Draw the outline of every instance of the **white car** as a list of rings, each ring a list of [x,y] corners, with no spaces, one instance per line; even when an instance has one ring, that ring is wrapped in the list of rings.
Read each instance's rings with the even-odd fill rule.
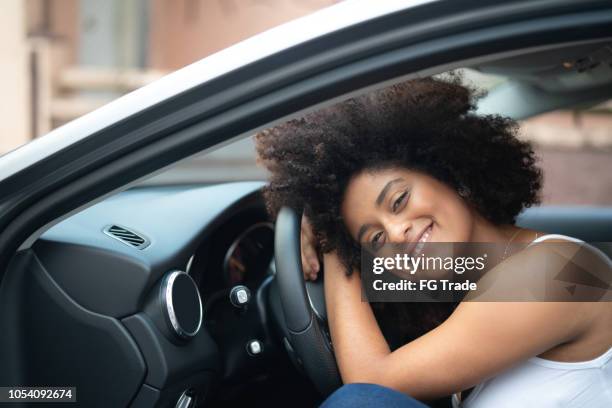
[[[289,215],[276,231],[285,241],[277,240],[276,265],[291,277],[274,271],[274,228],[265,211],[260,182],[130,188],[138,182],[198,153],[252,135],[255,131],[355,95],[410,78],[466,68],[502,76],[506,81],[482,100],[478,110],[521,119],[557,109],[603,101],[612,97],[612,3],[608,1],[392,1],[346,1],[266,32],[184,68],[57,129],[0,158],[0,386],[75,387],[76,402],[68,406],[117,407],[232,406],[242,404],[313,406],[340,384],[332,350],[327,339],[320,284],[313,284],[306,293],[296,257],[296,218]],[[596,242],[612,241],[612,208],[542,207],[524,213],[519,223],[541,230],[561,233]]]

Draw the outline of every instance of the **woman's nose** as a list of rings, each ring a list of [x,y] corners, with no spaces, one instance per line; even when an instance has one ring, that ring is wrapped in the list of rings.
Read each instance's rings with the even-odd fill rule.
[[[390,224],[388,228],[388,238],[390,243],[402,243],[407,242],[410,229],[412,224],[409,222],[397,222],[397,221]]]

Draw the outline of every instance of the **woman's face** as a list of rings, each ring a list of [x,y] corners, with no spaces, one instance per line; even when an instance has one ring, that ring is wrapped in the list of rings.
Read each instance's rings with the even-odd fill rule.
[[[376,250],[380,245],[387,243],[403,243],[415,245],[419,242],[468,242],[472,240],[475,220],[473,213],[456,191],[434,178],[423,173],[398,167],[388,169],[363,171],[352,178],[346,190],[341,209],[346,225],[353,239],[363,244],[368,243]]]

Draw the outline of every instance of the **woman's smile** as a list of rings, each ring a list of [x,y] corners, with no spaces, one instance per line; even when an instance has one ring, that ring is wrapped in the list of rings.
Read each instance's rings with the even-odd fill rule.
[[[418,237],[414,250],[410,254],[410,256],[415,257],[420,255],[425,245],[430,239],[433,233],[433,222],[431,222]]]

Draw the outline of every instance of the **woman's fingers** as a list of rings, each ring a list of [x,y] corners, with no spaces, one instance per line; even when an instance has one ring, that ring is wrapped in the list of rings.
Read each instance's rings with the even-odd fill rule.
[[[301,247],[302,265],[305,278],[314,280],[317,276],[319,269],[319,264],[316,252],[312,243],[307,235],[302,234]]]
[[[301,226],[301,250],[302,264],[304,276],[305,279],[316,280],[320,267],[315,247],[315,241],[311,226],[305,216],[303,216]]]
[[[313,274],[313,270],[311,264],[310,265],[308,258],[307,260],[303,253],[302,256],[302,266],[304,278],[307,280],[312,279]]]
[[[302,244],[302,262],[304,273],[305,279],[316,279],[319,269],[319,264],[314,246],[310,243],[306,242],[307,243]]]

